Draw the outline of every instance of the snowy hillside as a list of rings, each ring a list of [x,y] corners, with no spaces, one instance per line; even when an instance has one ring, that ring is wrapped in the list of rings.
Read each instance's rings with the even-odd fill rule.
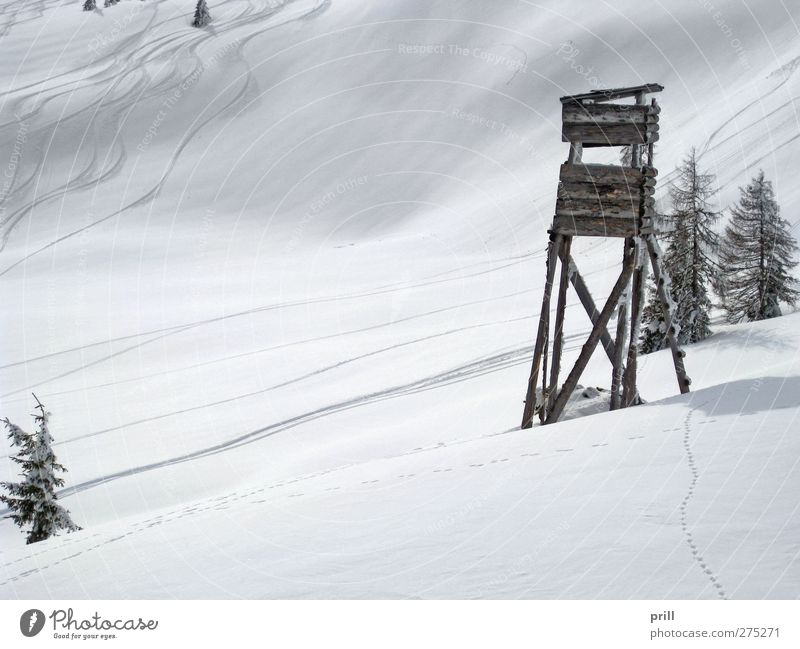
[[[0,1],[0,48],[7,62],[0,70],[0,301],[0,414],[27,425],[33,391],[50,408],[58,458],[70,469],[62,499],[84,531],[30,546],[8,519],[0,520],[0,597],[78,597],[800,597],[800,518],[797,511],[800,444],[792,433],[800,407],[800,315],[719,331],[687,352],[694,392],[679,398],[669,357],[661,353],[642,358],[642,391],[648,406],[517,431],[541,297],[546,230],[552,218],[558,166],[564,159],[558,97],[571,92],[657,81],[665,86],[656,159],[661,193],[688,147],[697,146],[704,166],[718,176],[723,208],[760,166],[773,181],[786,219],[800,224],[796,158],[800,80],[799,11],[787,6],[686,0],[657,8],[631,0],[610,5],[479,1],[237,0],[209,4],[214,22],[205,31],[190,27],[193,1],[131,0],[88,14],[77,3]],[[622,254],[618,243],[576,241],[583,273],[598,297],[606,294]],[[588,330],[586,316],[570,297],[565,364],[573,360]],[[608,387],[610,367],[597,355],[583,382]],[[16,473],[4,450],[0,479]]]

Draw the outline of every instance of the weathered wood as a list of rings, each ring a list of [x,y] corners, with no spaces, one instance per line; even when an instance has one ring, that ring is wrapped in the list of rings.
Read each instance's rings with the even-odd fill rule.
[[[531,428],[533,424],[533,418],[535,413],[536,397],[536,388],[545,339],[549,330],[549,320],[550,300],[556,266],[556,262],[559,258],[559,249],[562,238],[559,234],[552,233],[549,240],[546,267],[546,278],[539,322],[531,370],[527,388],[521,428]]]
[[[560,182],[574,182],[590,184],[619,184],[640,187],[642,183],[642,176],[649,178],[655,178],[658,173],[657,169],[647,166],[637,169],[615,165],[608,165],[579,162],[575,164],[564,163],[560,166],[559,178]]]
[[[628,249],[626,253],[623,269],[609,296],[601,313],[580,353],[578,358],[561,389],[545,422],[547,424],[557,421],[565,406],[598,343],[622,292],[629,283],[635,265],[635,249]]]
[[[596,124],[602,126],[620,124],[645,124],[648,119],[657,119],[658,115],[650,113],[650,107],[646,106],[625,104],[599,104],[577,103],[565,103],[562,107],[562,122],[574,124]]]
[[[645,293],[647,273],[647,266],[644,262],[644,243],[640,238],[637,244],[637,265],[632,278],[631,323],[629,344],[623,377],[623,384],[622,407],[627,407],[639,404],[641,400],[638,393],[637,383],[639,336],[642,311],[645,300]]]
[[[628,313],[627,312],[627,306],[628,302],[626,293],[628,285],[626,285],[620,297],[620,302],[617,311],[617,316],[615,344],[615,353],[612,362],[612,375],[610,405],[610,410],[615,410],[620,407],[621,397],[621,388],[623,369],[623,358],[626,341]],[[631,238],[625,239],[625,253],[627,254],[631,247],[635,249],[635,241]]]
[[[562,142],[581,142],[584,147],[601,146],[623,146],[627,144],[647,144],[656,142],[659,138],[659,128],[657,124],[617,124],[601,125],[586,123],[562,123]]]
[[[549,330],[549,313],[545,330],[545,337],[542,349],[542,380],[541,395],[542,395],[538,414],[540,423],[543,424],[546,416],[548,399],[547,389],[548,371]]]
[[[640,205],[640,200],[632,200],[630,196],[620,196],[610,197],[601,201],[595,197],[589,198],[575,198],[571,196],[567,198],[558,198],[556,204],[556,214],[574,214],[603,216],[607,214],[613,216],[630,214],[638,217]]]
[[[640,93],[650,94],[663,91],[664,87],[659,84],[643,84],[638,86],[626,87],[603,90],[595,90],[585,93],[564,96],[560,98],[561,103],[590,100],[597,102],[607,101],[629,97],[633,97]]]
[[[591,321],[594,327],[599,319],[600,313],[597,309],[592,296],[572,257],[562,255],[562,261],[569,266],[569,279]],[[610,361],[613,361],[613,356],[615,352],[615,345],[607,329],[603,328],[601,332],[601,343]]]
[[[652,167],[654,163],[654,143],[648,143],[647,151],[648,157],[647,164]],[[661,109],[654,97],[651,102],[650,109],[650,114],[657,116],[661,111]]]
[[[570,272],[569,263],[564,261],[570,259],[571,243],[571,237],[564,237],[560,251],[561,267],[554,334],[552,366],[551,370],[549,387],[547,391],[547,399],[543,401],[547,407],[543,409],[543,414],[552,407],[557,391],[563,345],[563,333],[566,305],[566,298]]]
[[[567,162],[566,164],[571,165],[577,164],[581,162],[582,158],[582,143],[578,142],[571,142],[570,145],[570,149]]]
[[[621,201],[610,201],[601,203],[595,200],[584,199],[580,200],[558,199],[555,210],[556,216],[564,216],[570,218],[584,217],[601,219],[608,218],[630,219],[636,221],[639,216],[639,205],[629,203],[625,204]]]
[[[654,211],[655,201],[653,197],[656,171],[648,167],[637,169],[612,165],[564,164],[560,171],[560,182],[552,230],[570,236],[599,236],[622,237],[636,236],[648,230],[641,222],[641,218]]]
[[[621,199],[629,201],[633,205],[639,204],[643,197],[649,197],[649,188],[645,188],[644,194],[640,185],[624,185],[620,183],[586,183],[571,181],[561,182],[558,191],[558,197],[564,199],[571,198],[579,200],[616,201]]]
[[[633,144],[631,146],[631,167],[636,168],[641,167],[642,163],[642,150],[645,145]],[[650,146],[649,144],[646,146]]]
[[[673,322],[672,301],[667,288],[667,280],[661,265],[661,258],[662,254],[654,235],[648,235],[645,239],[654,275],[658,295],[662,305],[664,318],[667,326],[667,339],[672,353],[673,361],[681,393],[689,393],[691,381],[686,372],[684,362],[685,353],[679,346],[675,333],[675,327]]]
[[[638,224],[634,214],[630,213],[626,216],[615,215],[606,217],[602,216],[559,215],[554,218],[552,230],[564,236],[593,236],[622,238],[632,236],[637,236],[648,230]]]
[[[645,105],[645,94],[641,92],[636,94],[636,105],[645,111],[645,120],[648,129],[653,128],[657,129],[658,119],[658,115],[649,112],[649,108]],[[642,156],[645,145],[635,144],[631,144],[631,167],[638,168],[642,166]],[[655,139],[651,138],[649,142],[646,146],[652,146]]]
[[[616,335],[615,340],[616,350],[616,354],[612,363],[612,376],[610,406],[610,410],[614,410],[619,409],[621,401],[621,391],[622,375],[624,370],[622,357],[626,342],[625,339],[627,331],[627,302],[619,305],[618,309]]]

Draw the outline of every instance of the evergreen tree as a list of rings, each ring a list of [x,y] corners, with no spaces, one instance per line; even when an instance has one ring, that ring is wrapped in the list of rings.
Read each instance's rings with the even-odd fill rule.
[[[640,353],[645,354],[661,350],[667,347],[667,324],[661,301],[658,295],[656,286],[651,275],[648,280],[647,295],[647,302],[642,312],[640,335]],[[663,278],[669,295],[671,296],[671,287],[668,275]],[[674,303],[671,311],[675,312]],[[661,267],[666,268],[666,262]]]
[[[52,449],[52,438],[49,431],[49,414],[36,398],[38,412],[34,416],[37,427],[36,433],[31,434],[27,433],[7,419],[3,420],[13,447],[19,448],[18,454],[10,459],[22,468],[23,481],[18,483],[0,482],[0,486],[6,490],[9,495],[0,495],[0,501],[6,504],[12,510],[11,518],[20,527],[31,525],[27,539],[28,544],[47,539],[62,529],[73,531],[81,529],[71,519],[68,511],[58,504],[55,489],[64,485],[64,480],[55,474],[66,471],[65,467],[58,463]]]
[[[693,343],[704,339],[710,335],[709,328],[711,303],[708,287],[717,285],[717,265],[713,257],[719,246],[719,238],[713,228],[721,214],[711,208],[710,202],[715,192],[713,188],[715,176],[700,172],[696,152],[693,148],[678,170],[678,177],[669,190],[673,211],[668,217],[669,230],[666,234],[667,247],[664,255],[663,266],[670,279],[669,291],[674,303],[672,327],[680,344]],[[654,286],[650,285],[647,305],[643,311],[643,324],[641,340],[641,353],[649,353],[666,347],[667,324]]]
[[[114,5],[118,3],[120,1],[118,0],[104,0],[104,7],[109,7]],[[91,0],[87,0],[87,2],[89,1]]]
[[[731,210],[731,220],[726,228],[721,248],[721,263],[723,275],[723,304],[729,322],[734,323],[767,319],[781,315],[779,302],[785,302],[794,307],[800,295],[796,287],[797,283],[789,272],[798,264],[792,259],[798,247],[790,232],[789,223],[781,217],[779,207],[775,199],[771,181],[765,180],[764,171],[760,172],[746,187],[740,189],[740,200]]]
[[[86,11],[93,11],[97,8],[96,5],[96,0],[85,0],[85,1],[83,5],[83,10]]]
[[[207,6],[206,0],[198,0],[192,26],[201,28],[207,26],[211,21],[211,16]]]

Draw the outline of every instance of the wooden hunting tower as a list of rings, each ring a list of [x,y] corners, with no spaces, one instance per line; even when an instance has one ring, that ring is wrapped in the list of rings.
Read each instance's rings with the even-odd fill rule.
[[[647,95],[663,91],[658,83],[633,87],[594,91],[584,94],[562,97],[562,141],[570,143],[569,158],[560,168],[559,188],[548,248],[544,294],[522,422],[522,428],[530,428],[537,413],[543,425],[557,421],[597,345],[601,343],[612,365],[611,410],[640,403],[636,380],[639,327],[644,300],[648,256],[667,325],[666,335],[671,349],[680,392],[689,392],[690,381],[683,364],[684,352],[678,345],[671,319],[674,308],[669,292],[669,280],[662,267],[662,256],[654,228],[654,194],[657,172],[653,165],[653,146],[659,136],[659,107],[654,97],[648,105]],[[574,236],[616,237],[624,239],[622,270],[602,310],[598,310],[571,254],[571,243]],[[573,368],[562,386],[558,389],[567,288],[570,282],[594,325]],[[582,163],[583,149],[589,147],[619,147],[630,146],[630,166]],[[548,354],[550,335],[550,301],[559,262],[559,286],[552,349],[552,362],[548,377]],[[606,327],[615,309],[617,313],[616,335],[613,339]],[[611,103],[625,98],[636,103]],[[540,370],[542,375],[541,392],[537,387]]]

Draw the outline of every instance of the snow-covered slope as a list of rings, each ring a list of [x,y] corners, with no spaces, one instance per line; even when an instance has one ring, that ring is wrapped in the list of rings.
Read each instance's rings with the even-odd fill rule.
[[[34,390],[52,412],[59,459],[71,469],[63,501],[86,531],[29,548],[7,519],[1,522],[0,594],[7,597],[296,596],[762,597],[798,595],[795,440],[788,432],[797,411],[796,317],[720,332],[686,360],[697,389],[691,396],[525,432],[516,432],[541,291],[544,247],[561,159],[559,95],[599,87],[658,81],[666,86],[657,161],[663,181],[691,144],[720,180],[723,206],[759,165],[773,178],[786,217],[796,224],[800,202],[791,155],[796,142],[799,40],[792,8],[734,3],[671,2],[668,10],[635,2],[569,3],[307,0],[210,3],[214,21],[207,31],[189,27],[192,1],[130,0],[88,15],[74,3],[3,1],[0,48],[13,65],[0,69],[1,279],[0,395],[3,415],[24,423]],[[575,253],[588,282],[601,296],[622,253],[617,244],[585,241]],[[667,356],[654,355],[643,362],[643,393],[651,401],[676,393]],[[579,306],[568,303],[567,362],[574,357],[588,324]],[[610,370],[598,356],[585,382],[607,386]],[[10,461],[2,458],[0,477],[13,475]]]
[[[800,477],[800,441],[795,433],[800,406],[799,315],[778,322],[729,329],[692,350],[693,367],[704,369],[692,396],[675,397],[626,412],[606,413],[532,431],[500,428],[484,414],[482,429],[456,435],[441,421],[437,431],[428,421],[437,401],[454,398],[461,388],[414,386],[384,397],[388,400],[321,418],[297,431],[281,444],[281,434],[243,449],[194,460],[186,470],[179,465],[121,479],[127,492],[152,502],[149,512],[90,524],[84,532],[3,553],[2,593],[14,597],[107,598],[142,597],[472,597],[598,598],[797,597],[800,593],[800,521],[796,496]],[[166,505],[162,490],[176,490],[188,470],[215,486],[247,456],[260,455],[267,463],[259,476],[237,480],[234,486]],[[88,519],[101,507],[103,484],[66,500]],[[369,450],[357,440],[369,426],[386,435],[384,449]],[[348,454],[325,452],[332,436],[353,440]],[[307,454],[306,445],[316,450],[299,468],[280,466]],[[472,379],[488,391],[498,379]],[[727,382],[713,385],[720,368],[725,367]],[[748,372],[758,358],[763,375]],[[396,425],[419,433],[395,435]]]

